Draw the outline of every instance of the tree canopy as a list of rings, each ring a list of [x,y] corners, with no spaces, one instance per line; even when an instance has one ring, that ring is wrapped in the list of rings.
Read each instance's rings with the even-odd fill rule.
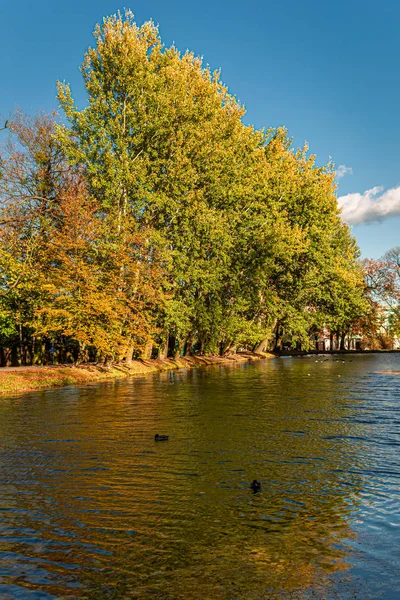
[[[42,115],[32,120],[16,114],[9,122],[10,141],[2,150],[0,167],[1,231],[0,262],[0,324],[5,346],[16,347],[22,360],[45,360],[49,345],[58,349],[58,360],[87,359],[117,360],[188,353],[225,353],[240,349],[272,349],[283,342],[308,348],[312,331],[326,324],[345,333],[365,311],[364,286],[357,245],[342,220],[337,203],[333,164],[319,166],[306,146],[295,151],[286,129],[258,130],[243,123],[244,108],[221,82],[220,73],[211,71],[196,55],[163,45],[157,27],[150,21],[138,27],[129,11],[105,19],[95,30],[95,47],[87,49],[82,68],[88,103],[82,110],[76,106],[69,85],[58,83],[58,97],[66,122]]]

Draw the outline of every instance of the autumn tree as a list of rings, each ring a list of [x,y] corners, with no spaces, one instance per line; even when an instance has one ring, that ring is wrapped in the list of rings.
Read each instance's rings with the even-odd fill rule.
[[[363,262],[369,311],[362,324],[371,347],[393,348],[396,337],[400,335],[400,247],[393,247],[381,259],[367,259]]]
[[[35,349],[35,337],[29,328],[35,309],[41,306],[44,295],[44,279],[45,247],[48,239],[51,214],[60,191],[64,186],[67,168],[58,144],[53,137],[53,120],[51,116],[40,115],[32,119],[18,112],[10,120],[8,127],[10,135],[1,152],[0,169],[0,197],[1,205],[0,224],[1,232],[0,255],[0,279],[1,309],[18,338],[20,361],[25,363],[27,351],[34,355]],[[16,340],[11,337],[11,342],[15,345]]]
[[[146,242],[137,235],[125,235],[123,246],[118,243],[119,227],[111,215],[105,214],[100,204],[89,193],[80,169],[69,165],[54,135],[54,119],[44,115],[32,120],[18,114],[13,120],[12,133],[15,140],[8,143],[2,157],[1,197],[2,201],[0,259],[2,314],[8,328],[19,341],[21,362],[25,362],[27,353],[39,360],[47,360],[40,355],[43,341],[55,343],[62,353],[68,339],[73,342],[66,344],[75,348],[75,357],[87,358],[89,347],[93,357],[105,359],[121,359],[129,351],[139,353],[147,340],[153,313],[159,294],[155,292],[156,265],[147,261]],[[121,277],[121,264],[125,266],[123,283]],[[15,339],[10,340],[15,346]]]

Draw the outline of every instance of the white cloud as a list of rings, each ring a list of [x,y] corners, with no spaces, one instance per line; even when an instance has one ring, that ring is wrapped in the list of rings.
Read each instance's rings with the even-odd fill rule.
[[[345,166],[347,165],[339,165],[336,171],[336,178],[339,179],[340,179],[347,175],[352,175],[353,173],[353,169],[350,167]]]
[[[350,224],[358,224],[368,222],[377,221],[397,215],[400,215],[400,186],[384,191],[383,187],[375,187],[362,193],[351,193],[338,198],[338,202],[342,209],[342,219]]]

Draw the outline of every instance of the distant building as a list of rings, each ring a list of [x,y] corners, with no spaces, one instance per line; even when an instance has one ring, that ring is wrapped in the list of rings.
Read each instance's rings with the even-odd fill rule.
[[[334,334],[332,335],[328,328],[324,327],[320,332],[314,334],[315,348],[318,352],[340,351],[340,342]],[[344,345],[345,350],[358,350],[362,349],[362,336],[357,333],[353,333],[345,336]]]

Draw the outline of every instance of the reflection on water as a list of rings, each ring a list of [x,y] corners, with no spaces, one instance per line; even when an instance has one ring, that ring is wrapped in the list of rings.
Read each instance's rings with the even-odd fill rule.
[[[400,367],[400,355],[373,355],[315,362],[315,358],[276,359],[255,364],[163,374],[147,378],[29,394],[0,401],[0,598],[172,599],[308,598],[382,598],[389,600],[400,597],[399,551],[396,546],[400,523],[399,508],[400,378],[377,372]],[[248,487],[253,478],[262,481],[262,493],[254,494]],[[169,434],[169,442],[154,443],[154,433]]]

